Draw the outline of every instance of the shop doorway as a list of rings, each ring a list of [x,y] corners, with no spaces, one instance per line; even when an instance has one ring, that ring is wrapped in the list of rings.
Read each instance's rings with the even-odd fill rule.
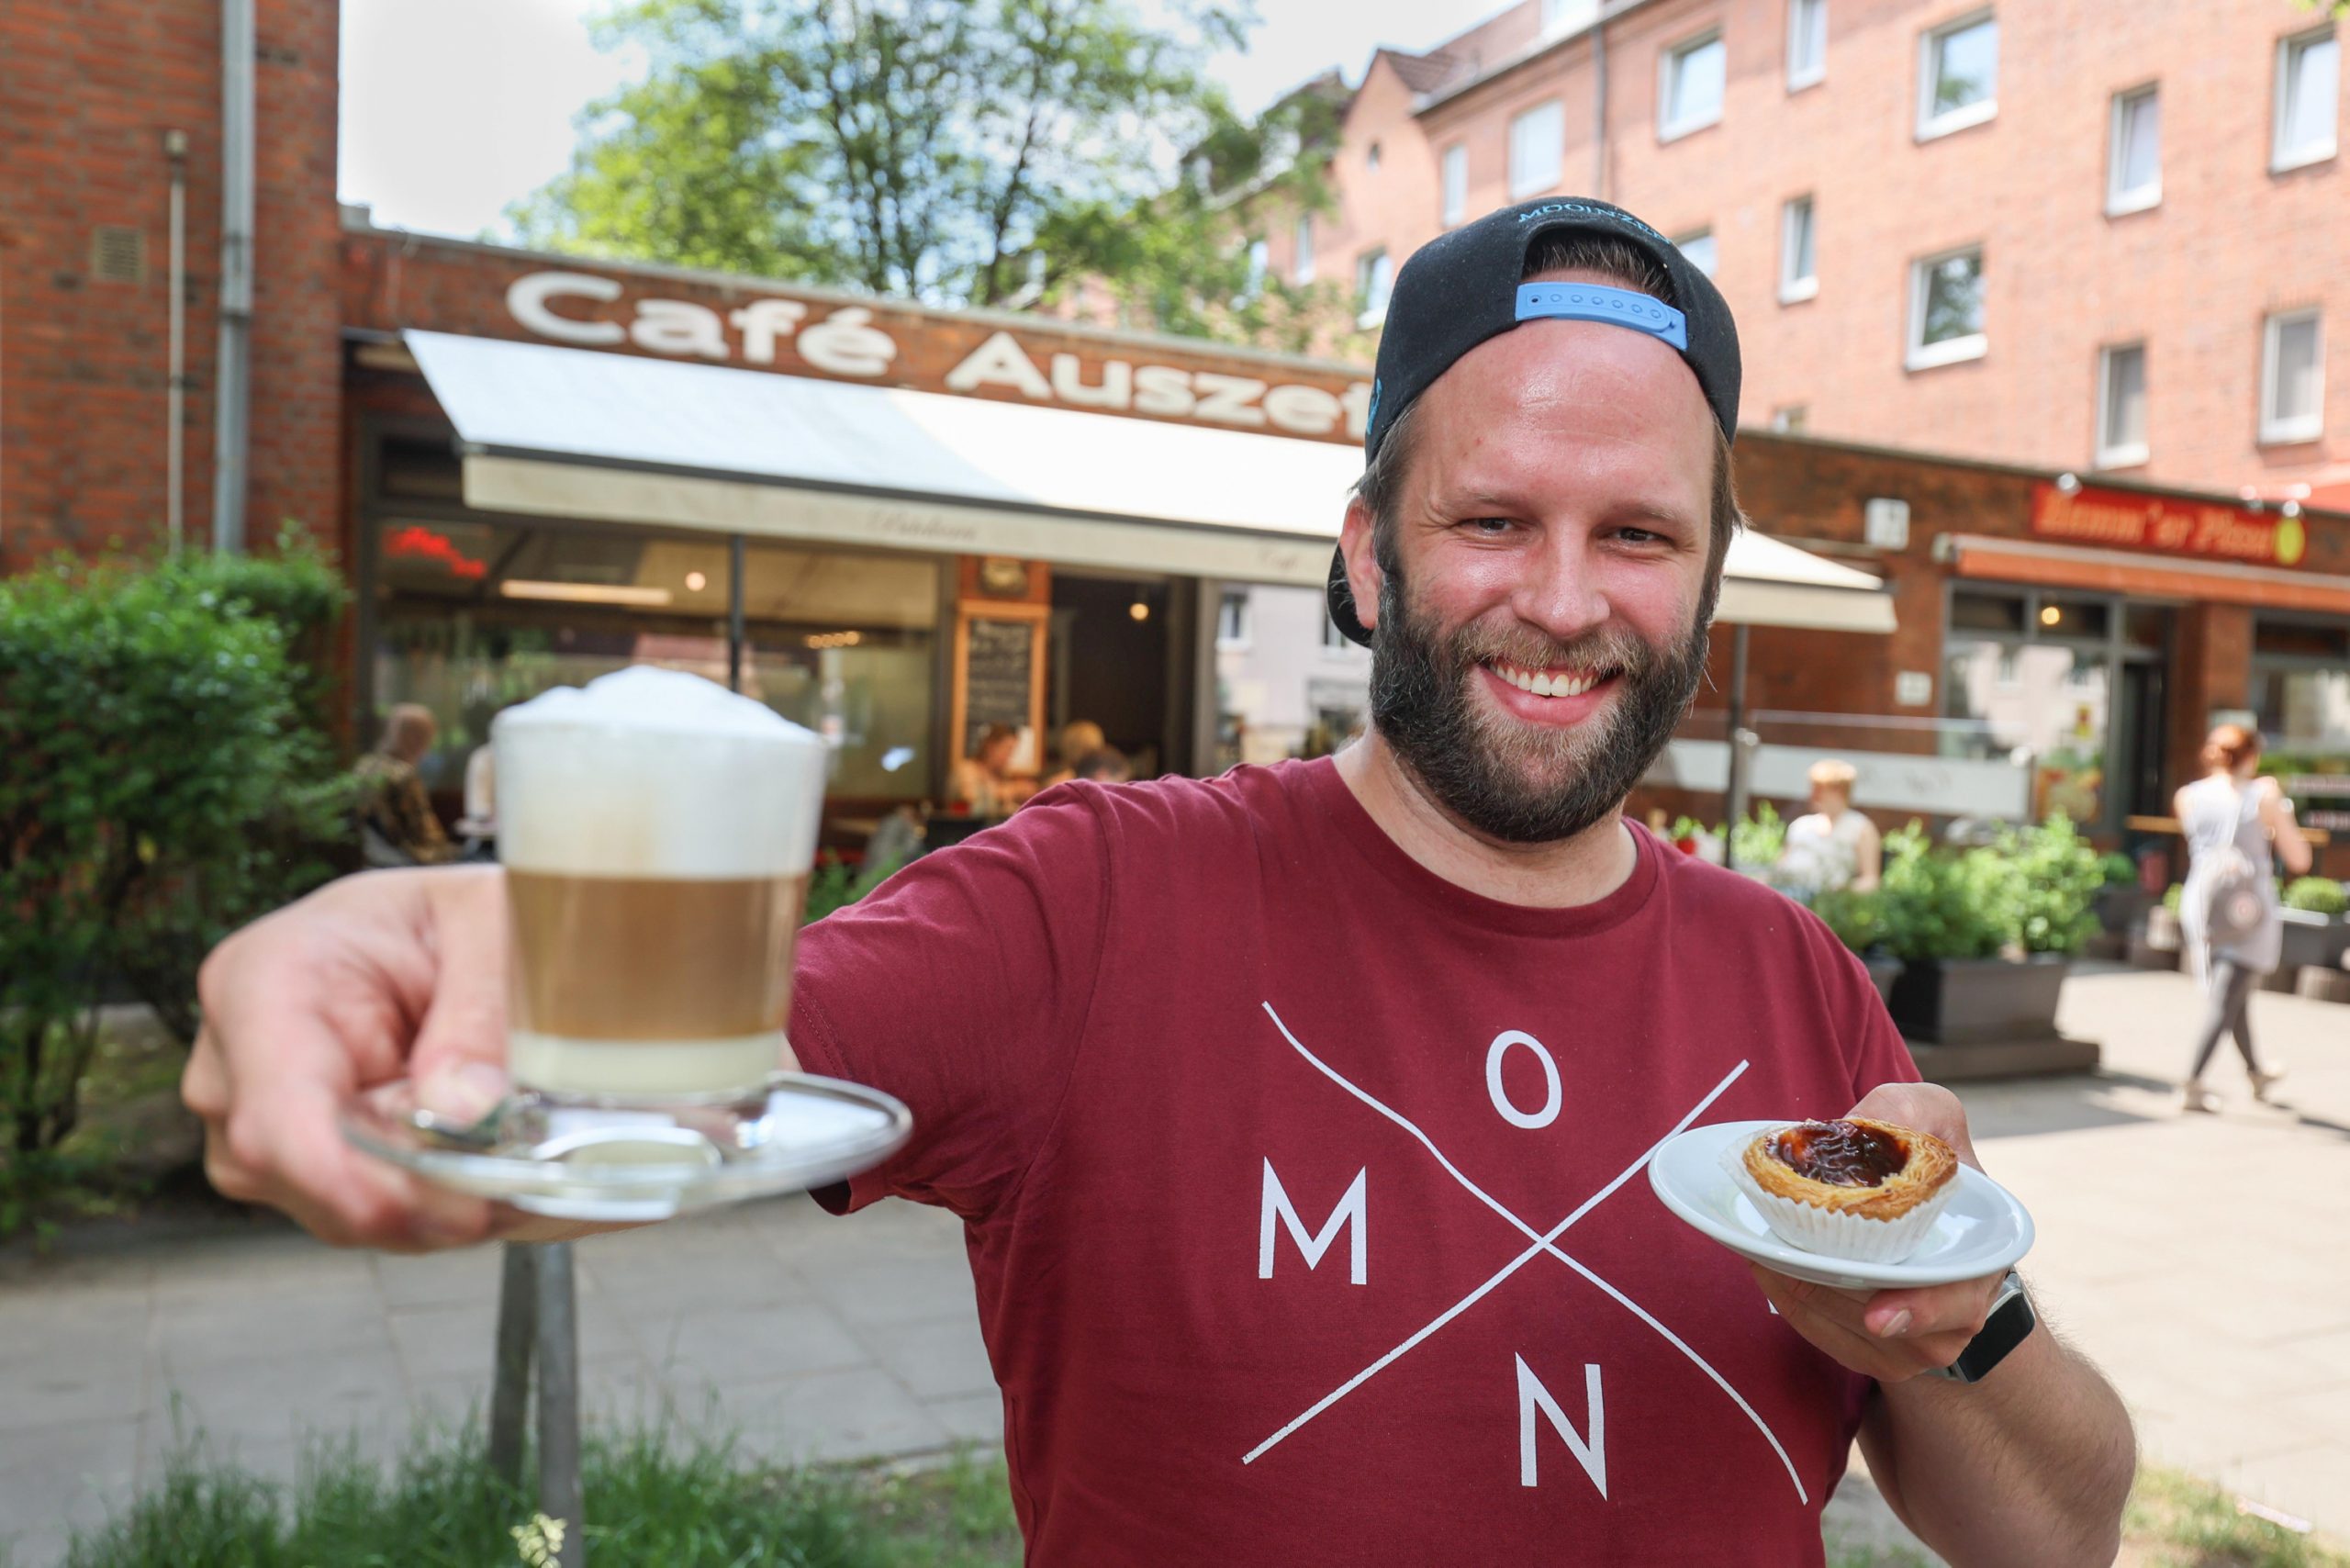
[[[2121,787],[2125,816],[2168,816],[2171,792],[2165,772],[2167,754],[2166,672],[2163,666],[2151,662],[2130,661],[2122,663],[2115,714],[2116,777]]]
[[[1046,699],[1050,747],[1069,722],[1087,720],[1100,726],[1110,746],[1125,755],[1136,778],[1190,770],[1189,658],[1177,654],[1191,647],[1192,595],[1188,579],[1086,575],[1071,568],[1055,567],[1052,577],[1049,662]]]

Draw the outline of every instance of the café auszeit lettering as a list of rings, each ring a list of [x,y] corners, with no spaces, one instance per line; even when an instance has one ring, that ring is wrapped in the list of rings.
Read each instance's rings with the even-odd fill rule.
[[[2033,488],[2031,532],[2041,538],[2275,566],[2298,566],[2307,552],[2307,528],[2299,516],[2272,515],[2227,505],[2082,487],[2068,492],[2055,484],[2041,483]]]
[[[662,298],[637,298],[625,323],[577,314],[580,305],[610,305],[624,294],[620,282],[593,274],[542,271],[518,278],[507,290],[506,304],[516,323],[536,335],[565,344],[602,348],[628,345],[654,353],[764,367],[794,361],[831,376],[873,379],[889,375],[901,350],[895,337],[874,322],[874,310],[859,306],[822,307],[787,297],[763,297],[724,312],[696,302]],[[1312,386],[1114,358],[1102,359],[1090,372],[1079,355],[1064,352],[1035,354],[1012,332],[999,329],[947,370],[943,384],[951,392],[1009,391],[1036,402],[1174,418],[1300,435],[1363,437],[1367,421],[1371,386],[1355,382],[1342,395]]]

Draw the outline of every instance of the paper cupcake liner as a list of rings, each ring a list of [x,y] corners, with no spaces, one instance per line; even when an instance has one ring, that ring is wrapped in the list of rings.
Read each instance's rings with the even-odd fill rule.
[[[1780,1239],[1806,1251],[1852,1261],[1895,1263],[1905,1260],[1923,1243],[1957,1184],[1955,1177],[1904,1215],[1888,1220],[1835,1212],[1765,1192],[1743,1166],[1747,1140],[1740,1140],[1725,1149],[1722,1161],[1734,1182]]]

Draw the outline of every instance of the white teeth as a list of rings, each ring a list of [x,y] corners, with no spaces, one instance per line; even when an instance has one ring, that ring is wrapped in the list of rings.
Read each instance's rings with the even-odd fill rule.
[[[1583,694],[1597,683],[1599,677],[1595,674],[1572,675],[1563,673],[1528,671],[1516,666],[1495,664],[1490,667],[1505,681],[1519,689],[1542,697],[1570,697]]]

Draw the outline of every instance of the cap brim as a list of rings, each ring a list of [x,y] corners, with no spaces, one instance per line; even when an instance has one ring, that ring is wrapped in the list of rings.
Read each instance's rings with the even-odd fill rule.
[[[1335,550],[1326,592],[1326,598],[1331,620],[1342,635],[1357,644],[1368,647],[1373,644],[1372,633],[1362,625],[1357,614],[1355,601],[1348,577],[1343,550]]]

